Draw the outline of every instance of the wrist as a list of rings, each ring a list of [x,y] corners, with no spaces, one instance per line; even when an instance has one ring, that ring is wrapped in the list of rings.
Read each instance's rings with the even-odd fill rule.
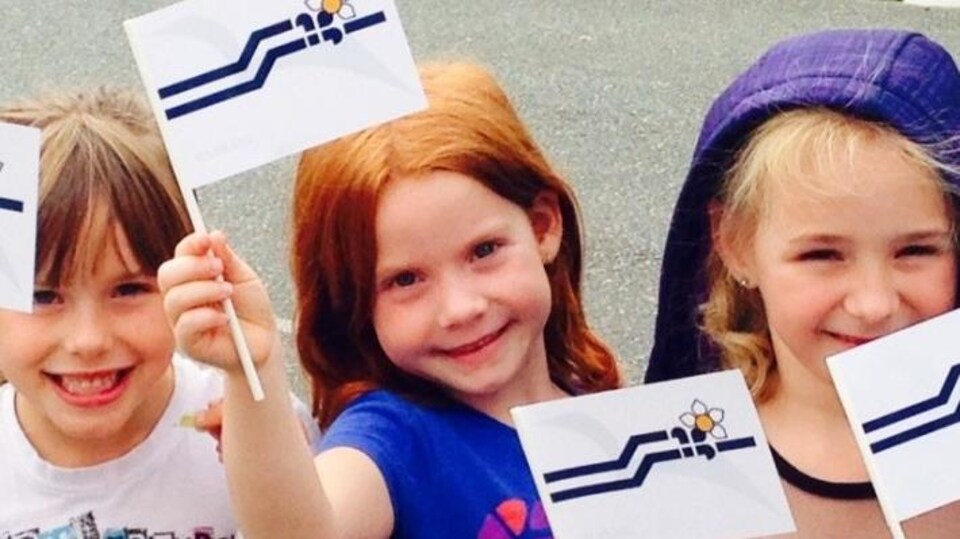
[[[251,359],[255,370],[261,376],[273,369],[275,365],[280,365],[280,370],[284,370],[284,363],[282,343],[277,335],[273,340],[270,346],[262,353],[256,354],[251,351]],[[235,360],[222,367],[223,370],[228,377],[234,377],[240,379],[246,376],[242,361],[238,357]]]

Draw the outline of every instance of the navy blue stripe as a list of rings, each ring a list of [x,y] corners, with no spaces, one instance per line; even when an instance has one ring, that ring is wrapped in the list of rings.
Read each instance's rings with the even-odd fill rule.
[[[716,445],[718,451],[720,452],[745,448],[757,446],[754,437],[746,437],[737,439],[717,442]]]
[[[592,474],[623,469],[627,467],[640,445],[658,441],[666,440],[668,436],[666,431],[655,431],[631,436],[618,458],[614,460],[563,469],[544,474],[544,479],[546,483]]]
[[[285,20],[252,32],[238,61],[227,65],[164,87],[159,90],[159,97],[163,99],[241,72],[247,69],[261,41],[292,29],[292,22]]]
[[[956,364],[950,369],[940,392],[937,396],[927,399],[893,412],[866,422],[863,425],[864,431],[868,433],[927,411],[947,403],[957,384],[960,373],[960,364]]]
[[[386,20],[385,16],[383,12],[379,12],[374,14],[369,15],[357,20],[348,22],[344,24],[344,30],[346,34],[361,30],[371,26],[385,22]]]
[[[682,458],[678,449],[645,454],[637,471],[632,478],[568,489],[551,494],[551,500],[556,503],[581,497],[628,489],[641,486],[652,468],[656,463],[674,460]]]
[[[576,498],[638,487],[642,485],[654,464],[683,458],[681,450],[674,449],[644,455],[637,471],[632,478],[612,481],[568,489],[551,494],[551,498],[554,502],[558,502]],[[719,442],[716,445],[718,451],[727,451],[755,447],[756,443],[754,437],[746,437],[737,439]],[[631,439],[662,434],[666,435],[666,430],[633,437]],[[711,446],[697,446],[698,454],[706,455],[699,450]],[[578,469],[577,467],[559,472],[552,472],[555,474]],[[549,474],[545,474],[545,479],[548,483],[552,480],[546,478]],[[601,465],[590,465],[595,468]],[[690,449],[684,446],[683,450]],[[573,474],[566,477],[573,477]],[[628,453],[625,449],[624,454]],[[580,467],[589,468],[590,466]]]
[[[168,119],[171,120],[247,93],[260,89],[264,84],[276,61],[282,57],[303,50],[307,46],[303,39],[298,39],[269,50],[266,54],[264,61],[253,80],[242,83],[210,95],[166,110],[165,113]]]
[[[0,210],[6,210],[23,213],[23,202],[16,200],[0,197]]]
[[[950,426],[960,422],[960,405],[951,414],[907,430],[876,442],[870,445],[871,451],[875,454],[939,430]]]

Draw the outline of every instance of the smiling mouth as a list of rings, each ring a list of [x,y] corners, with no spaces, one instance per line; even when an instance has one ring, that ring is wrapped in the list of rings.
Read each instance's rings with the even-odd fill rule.
[[[54,383],[60,395],[71,404],[83,406],[94,406],[109,403],[121,394],[122,390],[125,386],[133,367],[119,369],[99,371],[90,373],[66,374],[44,373]]]
[[[826,334],[838,341],[855,346],[865,344],[874,340],[879,337],[861,337],[827,331],[825,331]]]
[[[443,354],[453,357],[460,357],[469,355],[481,350],[497,340],[503,335],[512,324],[508,323],[499,329],[476,340],[466,344],[450,349],[445,349],[441,350]]]

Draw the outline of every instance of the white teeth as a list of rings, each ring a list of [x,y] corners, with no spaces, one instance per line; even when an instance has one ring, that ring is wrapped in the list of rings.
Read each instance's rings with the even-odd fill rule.
[[[99,394],[110,389],[116,384],[118,377],[118,372],[114,371],[110,373],[94,376],[61,376],[61,386],[69,393],[80,396],[86,396]]]

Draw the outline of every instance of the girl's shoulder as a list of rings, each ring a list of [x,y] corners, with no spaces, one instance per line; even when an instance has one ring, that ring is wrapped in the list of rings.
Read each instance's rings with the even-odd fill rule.
[[[333,422],[325,435],[329,436],[341,431],[348,430],[358,427],[367,430],[375,428],[391,431],[399,430],[405,432],[425,428],[449,414],[451,405],[430,403],[412,398],[387,389],[375,389],[362,394],[351,401]]]
[[[384,389],[377,389],[366,393],[352,401],[324,433],[321,442],[321,450],[341,444],[346,439],[362,438],[370,442],[396,447],[398,443],[412,446],[441,443],[448,439],[507,438],[516,437],[516,431],[488,416],[452,400],[421,400]]]
[[[412,483],[410,476],[420,474],[419,467],[434,460],[433,449],[429,440],[433,432],[431,428],[433,422],[421,406],[393,392],[382,390],[374,390],[357,397],[343,410],[323,433],[319,446],[319,453],[339,448],[347,448],[361,452],[374,462],[384,479],[393,498],[398,490],[406,491]]]
[[[345,411],[358,407],[369,406],[382,406],[390,408],[402,408],[411,411],[417,410],[421,405],[391,390],[385,389],[373,389],[360,395],[353,400],[345,407]]]
[[[495,428],[512,429],[487,415],[450,398],[422,398],[399,393],[388,389],[374,389],[358,397],[348,404],[343,413],[334,422],[334,426],[341,418],[362,414],[369,415],[374,414],[393,417],[395,420],[408,426],[417,422],[440,423],[451,425],[469,425],[473,428]]]
[[[355,399],[324,433],[320,451],[336,448],[349,448],[360,452],[371,460],[384,480],[395,514],[395,536],[475,537],[481,524],[497,516],[504,503],[536,503],[536,491],[515,429],[455,401],[423,402],[390,391],[376,390]]]

